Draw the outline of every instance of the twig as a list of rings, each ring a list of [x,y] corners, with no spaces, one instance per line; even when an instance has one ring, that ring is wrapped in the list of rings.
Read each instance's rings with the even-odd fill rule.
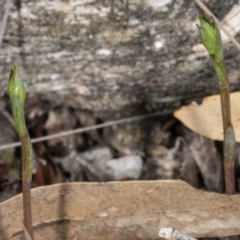
[[[6,0],[5,11],[3,17],[1,26],[0,31],[0,47],[1,47],[2,42],[5,31],[6,30],[7,22],[10,10],[11,2],[11,0]]]
[[[172,111],[168,110],[170,111],[166,111],[159,113],[154,113],[136,116],[128,118],[124,118],[119,120],[111,121],[104,123],[91,126],[82,128],[75,129],[73,130],[65,131],[55,134],[38,138],[33,139],[32,138],[31,143],[35,143],[44,141],[55,138],[59,137],[66,136],[74,134],[86,132],[111,126],[128,122],[132,122],[141,120],[152,117],[160,116],[172,113]],[[14,143],[3,145],[0,146],[0,150],[2,150],[6,149],[20,146],[22,144],[19,142],[15,142],[17,143]]]
[[[228,37],[232,43],[236,46],[239,51],[240,49],[240,44],[238,42],[229,32],[221,23],[216,16],[212,13],[210,9],[208,9],[206,5],[200,0],[194,0],[199,7],[207,14],[210,16],[213,16],[216,23],[218,24],[219,28],[223,30],[224,32]]]
[[[181,232],[170,227],[166,228],[161,228],[159,232],[159,237],[169,240],[198,240],[182,233]]]

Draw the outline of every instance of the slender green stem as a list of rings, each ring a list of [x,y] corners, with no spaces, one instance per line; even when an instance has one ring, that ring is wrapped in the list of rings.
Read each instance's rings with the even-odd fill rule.
[[[235,186],[234,163],[234,156],[235,140],[235,136],[231,118],[231,107],[230,102],[229,83],[228,76],[224,60],[221,38],[219,31],[215,22],[213,18],[209,19],[202,15],[200,15],[199,18],[201,25],[199,28],[199,32],[202,42],[208,51],[215,71],[218,79],[221,99],[221,104],[223,124],[224,138],[224,165],[225,187],[225,192],[231,194],[235,193]]]
[[[234,156],[235,140],[235,136],[234,131],[232,125],[228,125],[227,129],[224,136],[224,165],[225,183],[225,192],[229,194],[234,194],[235,192],[235,183],[234,164]]]
[[[32,240],[34,239],[32,224],[31,201],[31,183],[32,177],[33,159],[33,155],[32,144],[31,144],[27,128],[26,128],[24,112],[25,94],[26,96],[24,86],[20,77],[16,64],[10,70],[8,91],[11,101],[12,106],[12,110],[17,132],[20,138],[22,149],[22,171],[23,193],[23,205],[24,225],[28,233]]]
[[[226,194],[235,194],[235,179],[234,156],[235,140],[235,136],[231,118],[231,107],[230,102],[229,83],[228,76],[224,60],[221,38],[219,31],[215,22],[213,18],[209,19],[200,14],[199,19],[202,25],[199,27],[199,32],[202,42],[208,51],[215,71],[218,79],[220,92],[223,124],[224,140],[224,168],[225,190]],[[229,236],[229,240],[237,240],[239,236]]]

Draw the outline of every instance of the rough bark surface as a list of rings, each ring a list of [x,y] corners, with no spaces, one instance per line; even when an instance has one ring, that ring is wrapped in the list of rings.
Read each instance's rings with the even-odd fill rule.
[[[48,102],[49,106],[61,104],[75,108],[87,109],[104,118],[114,118],[143,112],[169,109],[173,110],[190,100],[217,93],[218,89],[213,71],[207,54],[204,49],[198,49],[199,39],[196,25],[198,22],[197,15],[200,11],[194,1],[172,0],[107,0],[47,1],[43,0],[34,2],[27,0],[15,0],[12,4],[7,28],[1,48],[0,55],[0,90],[2,96],[6,93],[8,70],[14,62],[18,64],[28,92],[29,101],[34,98],[43,103]],[[227,68],[230,74],[231,90],[240,90],[239,68],[240,56],[231,42],[224,43]],[[238,1],[203,1],[219,19],[223,19]],[[0,0],[0,14],[3,15],[5,2]],[[240,40],[239,32],[235,37]]]

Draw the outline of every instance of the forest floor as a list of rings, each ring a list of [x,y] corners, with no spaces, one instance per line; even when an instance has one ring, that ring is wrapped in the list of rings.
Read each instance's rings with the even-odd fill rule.
[[[163,116],[157,116],[133,122],[124,123],[73,135],[63,136],[33,144],[35,156],[32,187],[42,186],[56,183],[85,181],[89,182],[165,179],[182,179],[196,188],[219,192],[223,191],[222,156],[222,144],[204,137],[192,132],[170,114]],[[43,106],[36,106],[26,109],[26,122],[32,139],[50,135],[74,129],[92,126],[104,122],[87,111],[56,107],[50,110],[45,110]],[[0,151],[0,202],[10,198],[17,194],[21,193],[21,152],[20,147],[4,149]],[[11,113],[11,109],[8,101],[2,99],[0,111],[0,146],[18,141]]]

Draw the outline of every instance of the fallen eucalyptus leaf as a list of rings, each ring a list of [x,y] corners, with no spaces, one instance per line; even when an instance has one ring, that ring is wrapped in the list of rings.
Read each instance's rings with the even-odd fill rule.
[[[174,112],[174,116],[181,121],[185,125],[193,131],[206,137],[210,138],[214,140],[223,140],[223,128],[221,111],[220,100],[220,95],[213,95],[215,96],[206,97],[203,101],[201,105],[198,105],[196,102],[192,102],[189,106],[185,106]],[[230,93],[232,119],[235,132],[236,142],[240,142],[240,110],[239,106],[240,98],[240,92]]]
[[[36,188],[32,190],[32,204],[33,222],[35,239],[39,240],[52,239],[71,239],[73,233],[77,231],[82,239],[116,240],[159,239],[158,234],[160,228],[166,227],[170,226],[193,237],[199,238],[216,236],[220,237],[240,234],[240,195],[232,195],[230,196],[197,190],[193,188],[186,183],[181,181],[171,180],[163,181],[143,181],[121,182],[95,183],[66,183]],[[22,195],[17,196],[0,204],[0,232],[1,240],[10,239],[18,240],[23,238],[22,226]]]

